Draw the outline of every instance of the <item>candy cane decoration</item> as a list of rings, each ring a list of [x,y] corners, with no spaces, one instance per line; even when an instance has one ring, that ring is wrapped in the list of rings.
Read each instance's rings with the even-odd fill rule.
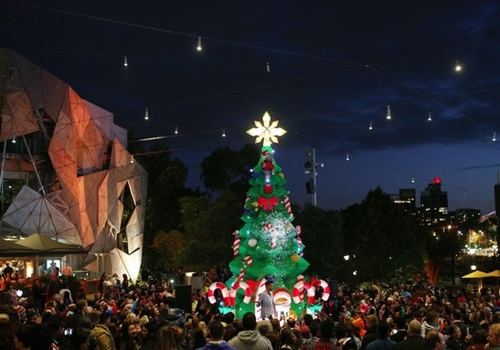
[[[276,232],[272,224],[267,223],[264,227],[264,232],[270,232],[271,234],[271,248],[274,249],[277,247],[276,238]]]
[[[304,277],[301,275],[297,276],[298,281],[294,286],[292,290],[292,298],[294,302],[294,303],[299,304],[297,303],[302,303],[304,299]]]
[[[216,301],[215,295],[215,291],[216,289],[220,289],[221,290],[225,305],[230,305],[231,303],[231,299],[227,288],[223,283],[219,282],[213,282],[209,287],[208,294],[207,292],[208,299],[211,304],[214,304]]]
[[[238,278],[238,282],[239,281],[243,280],[245,272],[245,268],[246,266],[250,266],[253,264],[253,260],[251,256],[247,256],[243,259],[242,264]]]
[[[236,258],[238,257],[239,253],[240,239],[239,232],[237,229],[233,234],[235,238],[233,244],[233,257]]]
[[[255,301],[257,302],[259,299],[259,295],[265,291],[266,289],[266,283],[267,281],[264,277],[259,284],[254,300]]]
[[[232,295],[232,299],[235,300],[237,291],[239,289],[243,289],[245,294],[243,301],[247,305],[251,300],[252,295],[252,291],[248,284],[244,282],[240,281],[238,282],[237,282],[233,285],[231,290],[230,293]]]
[[[293,217],[293,212],[292,212],[290,200],[288,196],[285,196],[284,199],[284,204],[286,209],[290,216],[291,217]]]
[[[323,288],[323,291],[322,298],[325,302],[326,301],[329,299],[330,293],[330,287],[326,281],[322,280],[315,280],[312,284],[312,286],[316,288],[319,286]]]

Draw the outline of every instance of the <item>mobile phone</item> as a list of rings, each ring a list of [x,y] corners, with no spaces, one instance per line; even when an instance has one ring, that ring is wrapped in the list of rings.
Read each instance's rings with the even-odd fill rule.
[[[73,331],[73,329],[69,328],[64,330],[64,335],[72,335]]]

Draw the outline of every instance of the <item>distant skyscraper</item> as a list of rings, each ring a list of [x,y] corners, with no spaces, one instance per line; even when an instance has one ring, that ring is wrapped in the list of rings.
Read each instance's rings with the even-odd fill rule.
[[[394,200],[395,203],[401,205],[407,213],[408,212],[414,214],[416,211],[416,190],[412,188],[407,188],[409,189],[399,189],[399,195]]]
[[[421,192],[420,199],[421,202],[420,219],[421,224],[429,226],[441,225],[449,220],[448,209],[448,199],[446,191],[441,191],[441,178],[434,178],[434,181],[427,186],[425,190]]]

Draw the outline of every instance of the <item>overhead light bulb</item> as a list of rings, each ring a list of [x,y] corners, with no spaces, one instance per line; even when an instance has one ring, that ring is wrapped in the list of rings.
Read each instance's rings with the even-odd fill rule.
[[[224,128],[222,132],[222,137],[226,137],[226,133]]]
[[[202,49],[201,36],[199,36],[198,39],[197,48],[196,46],[197,51],[202,51]]]
[[[457,72],[461,72],[462,70],[462,66],[457,60],[455,66],[455,71]]]
[[[371,121],[370,120],[369,127],[368,129],[371,130],[373,129],[373,125]]]
[[[345,160],[348,161],[350,160],[349,152],[348,154],[347,152]]]
[[[496,142],[496,131],[494,131],[493,134],[492,141],[495,142]]]
[[[135,160],[133,155],[131,155],[130,163],[133,164],[135,163]]]
[[[411,179],[412,184],[413,183],[415,183],[415,179],[413,176]]]
[[[123,66],[126,67],[128,66],[128,60],[126,55],[125,54],[124,59]]]
[[[12,141],[12,143],[16,143],[16,137],[14,134]]]
[[[145,111],[144,119],[147,120],[149,120],[149,115],[148,108],[146,108]]]
[[[392,119],[391,114],[391,110],[390,105],[387,105],[387,113],[386,118],[387,120],[391,120]]]
[[[430,111],[429,111],[427,120],[430,122],[432,121],[432,116]]]
[[[268,62],[266,62],[266,69],[267,73],[270,73],[270,63]]]
[[[175,126],[174,133],[175,134],[177,135],[179,133],[178,128],[179,127]]]

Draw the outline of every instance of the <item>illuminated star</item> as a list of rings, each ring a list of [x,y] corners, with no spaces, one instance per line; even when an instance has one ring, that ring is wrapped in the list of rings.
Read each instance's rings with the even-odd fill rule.
[[[271,118],[267,111],[266,111],[262,119],[263,123],[257,120],[254,121],[255,127],[247,131],[247,134],[257,137],[254,143],[259,143],[263,140],[263,146],[271,146],[272,143],[279,143],[277,136],[282,136],[287,132],[282,128],[277,128],[278,120],[273,121],[270,125]]]

